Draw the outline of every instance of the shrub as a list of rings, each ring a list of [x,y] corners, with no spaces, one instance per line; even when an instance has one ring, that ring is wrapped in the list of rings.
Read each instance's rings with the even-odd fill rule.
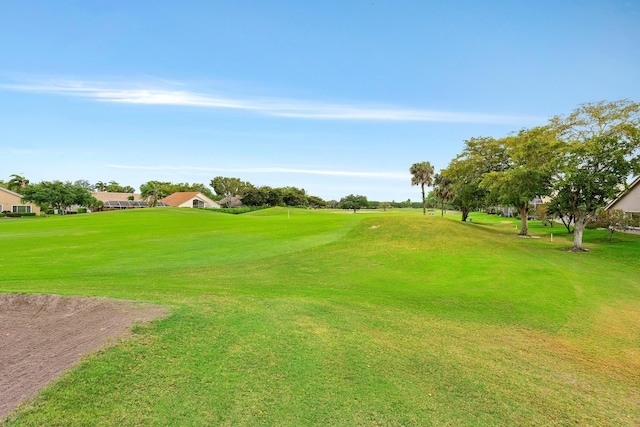
[[[85,213],[87,212],[87,208],[83,207],[81,207],[77,209],[77,213]]]
[[[619,209],[615,209],[611,210],[601,210],[598,214],[596,220],[586,226],[594,225],[597,228],[604,228],[609,230],[609,240],[610,242],[615,231],[627,231],[632,225],[632,217]]]
[[[226,208],[214,209],[215,212],[231,214],[237,214],[246,213],[251,211],[251,209],[247,207],[243,208]]]
[[[210,209],[206,209],[214,212],[230,214],[240,214],[255,211],[265,209],[269,207],[267,206],[248,206],[250,207],[234,208],[226,208]]]
[[[24,212],[6,212],[4,215],[7,217],[13,218],[26,217],[35,217],[36,215],[35,213],[31,212],[30,213]]]

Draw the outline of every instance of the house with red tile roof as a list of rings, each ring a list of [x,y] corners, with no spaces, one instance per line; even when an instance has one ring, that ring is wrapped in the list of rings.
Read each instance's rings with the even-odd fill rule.
[[[167,205],[177,207],[200,208],[221,208],[220,204],[219,204],[200,192],[176,192],[160,200],[163,203]]]

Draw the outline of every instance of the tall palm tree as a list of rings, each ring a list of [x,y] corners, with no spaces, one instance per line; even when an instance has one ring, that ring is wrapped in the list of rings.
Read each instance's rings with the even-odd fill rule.
[[[420,185],[422,192],[423,215],[426,215],[425,189],[425,185],[430,186],[433,184],[434,173],[434,169],[430,162],[419,162],[421,163],[416,163],[411,166],[410,171],[412,175],[411,184],[414,185]]]
[[[12,178],[8,181],[7,186],[8,189],[15,192],[18,192],[24,189],[29,184],[29,180],[22,176],[15,174],[13,174],[9,177]]]

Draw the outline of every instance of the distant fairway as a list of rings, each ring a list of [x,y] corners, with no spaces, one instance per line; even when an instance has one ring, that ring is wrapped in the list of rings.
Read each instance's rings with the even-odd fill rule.
[[[530,231],[540,239],[514,237],[516,221],[476,214],[471,225],[456,217],[422,216],[421,210],[398,210],[368,214],[298,210],[270,209],[237,216],[189,209],[148,209],[61,217],[0,220],[0,291],[103,296],[171,305],[174,315],[149,327],[140,327],[135,338],[88,358],[0,424],[9,426],[77,425],[268,426],[387,426],[640,425],[640,236],[616,234],[614,244],[604,241],[605,231],[587,231],[584,244],[592,252],[578,255],[558,250],[572,245],[562,226],[547,229],[533,223]]]

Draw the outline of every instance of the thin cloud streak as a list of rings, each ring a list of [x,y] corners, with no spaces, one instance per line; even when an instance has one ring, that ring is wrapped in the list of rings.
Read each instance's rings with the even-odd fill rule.
[[[274,173],[299,174],[337,176],[360,177],[378,178],[399,179],[406,180],[409,175],[405,173],[383,172],[362,172],[344,171],[299,169],[281,168],[217,168],[184,166],[144,166],[108,164],[107,168],[129,170],[156,171],[189,172],[243,173]]]
[[[538,117],[483,114],[385,107],[380,107],[304,102],[278,98],[262,98],[244,99],[191,92],[184,90],[142,88],[129,84],[123,84],[117,87],[112,84],[96,83],[77,81],[60,81],[44,84],[0,84],[0,88],[8,90],[34,92],[83,97],[102,102],[123,103],[145,105],[164,105],[245,110],[276,117],[325,120],[396,121],[464,123],[508,124],[518,125],[538,123],[546,119]]]

